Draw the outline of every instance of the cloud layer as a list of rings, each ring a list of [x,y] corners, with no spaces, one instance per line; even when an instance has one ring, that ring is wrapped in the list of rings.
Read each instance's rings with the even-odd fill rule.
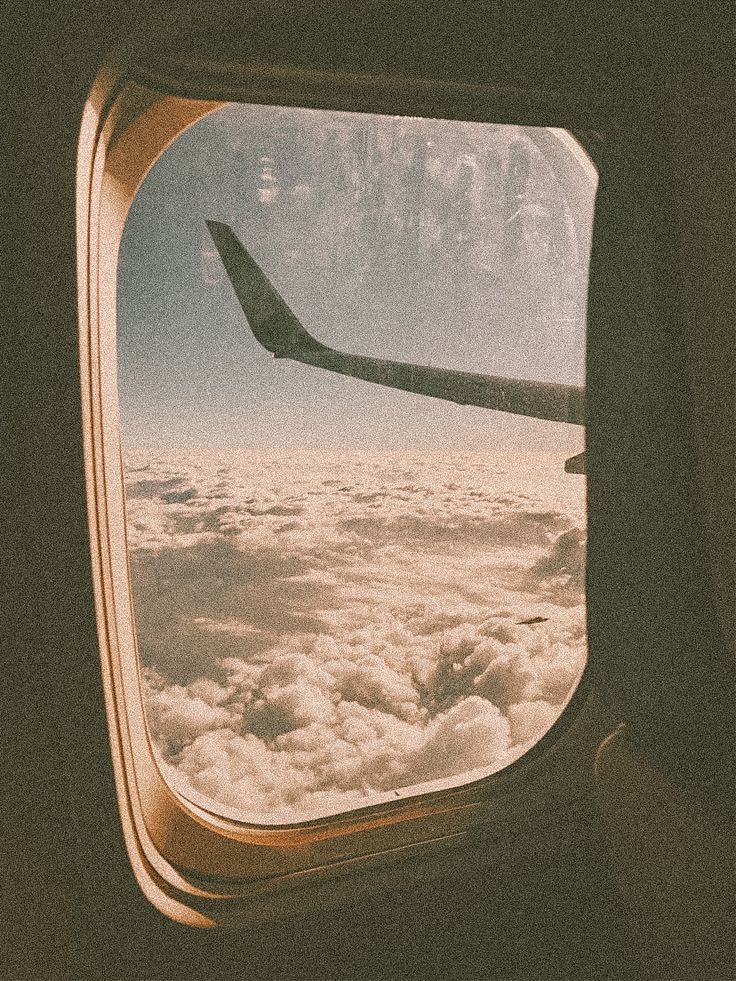
[[[425,783],[458,783],[496,771],[516,759],[545,733],[562,711],[583,669],[586,653],[584,606],[584,479],[563,474],[563,459],[542,454],[348,455],[138,451],[126,457],[128,531],[145,701],[149,728],[165,774],[177,791],[224,814],[258,823],[295,822],[406,795]]]

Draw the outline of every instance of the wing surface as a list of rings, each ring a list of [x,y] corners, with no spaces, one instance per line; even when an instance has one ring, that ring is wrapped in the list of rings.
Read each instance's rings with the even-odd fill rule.
[[[208,220],[208,227],[252,332],[257,341],[276,358],[286,358],[381,385],[453,402],[559,422],[585,425],[585,406],[584,389],[578,386],[523,380],[387,360],[342,352],[321,343],[307,331],[227,224]]]

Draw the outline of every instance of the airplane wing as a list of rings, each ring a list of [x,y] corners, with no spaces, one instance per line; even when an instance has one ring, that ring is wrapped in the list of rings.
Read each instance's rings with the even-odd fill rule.
[[[253,334],[260,344],[277,358],[285,358],[378,384],[453,402],[559,422],[585,425],[585,406],[584,389],[578,386],[522,380],[393,361],[342,352],[321,343],[307,331],[227,224],[207,220],[208,227]]]

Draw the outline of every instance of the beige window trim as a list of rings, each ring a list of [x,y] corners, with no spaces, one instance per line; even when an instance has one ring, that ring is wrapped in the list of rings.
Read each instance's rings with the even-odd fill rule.
[[[532,750],[510,767],[479,781],[291,826],[257,826],[224,819],[180,797],[165,783],[153,755],[142,702],[127,553],[116,365],[116,284],[119,247],[129,207],[149,168],[177,136],[224,102],[173,96],[144,87],[120,70],[105,69],[94,85],[82,119],[78,161],[77,202],[78,286],[83,424],[91,553],[102,670],[117,792],[124,834],[136,878],[150,901],[169,917],[192,925],[211,926],[278,915],[304,903],[305,889],[314,903],[340,902],[345,889],[378,887],[400,880],[403,857],[426,857],[425,873],[442,876],[446,859],[478,837],[501,837],[521,826],[544,822],[546,813],[593,793],[594,750],[608,729],[585,676],[560,720]],[[387,93],[371,80],[312,75],[306,97],[304,78],[281,68],[260,75],[244,72],[237,94],[244,101],[386,112]],[[473,90],[474,117],[539,125],[540,107],[521,94],[502,93],[494,115],[494,92]],[[409,91],[411,98],[395,96],[394,109],[441,116],[457,95],[439,85],[404,90],[395,82],[393,92]],[[579,116],[563,102],[571,126],[588,122],[588,110]],[[559,126],[561,109],[548,117]],[[476,109],[482,95],[484,111]]]

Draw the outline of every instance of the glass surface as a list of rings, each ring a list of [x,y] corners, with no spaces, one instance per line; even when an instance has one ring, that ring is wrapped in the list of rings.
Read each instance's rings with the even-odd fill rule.
[[[595,190],[595,170],[569,134],[546,129],[231,104],[190,127],[159,159],[136,196],[126,225],[119,262],[118,367],[132,585],[148,726],[159,764],[174,790],[218,813],[256,823],[292,823],[477,779],[510,764],[541,738],[561,713],[578,681],[586,659],[584,591],[585,477],[564,473],[564,461],[583,450],[583,428],[459,405],[374,385],[268,354],[253,338],[205,224],[207,218],[228,223],[312,335],[342,351],[526,379],[582,385],[587,272]]]

